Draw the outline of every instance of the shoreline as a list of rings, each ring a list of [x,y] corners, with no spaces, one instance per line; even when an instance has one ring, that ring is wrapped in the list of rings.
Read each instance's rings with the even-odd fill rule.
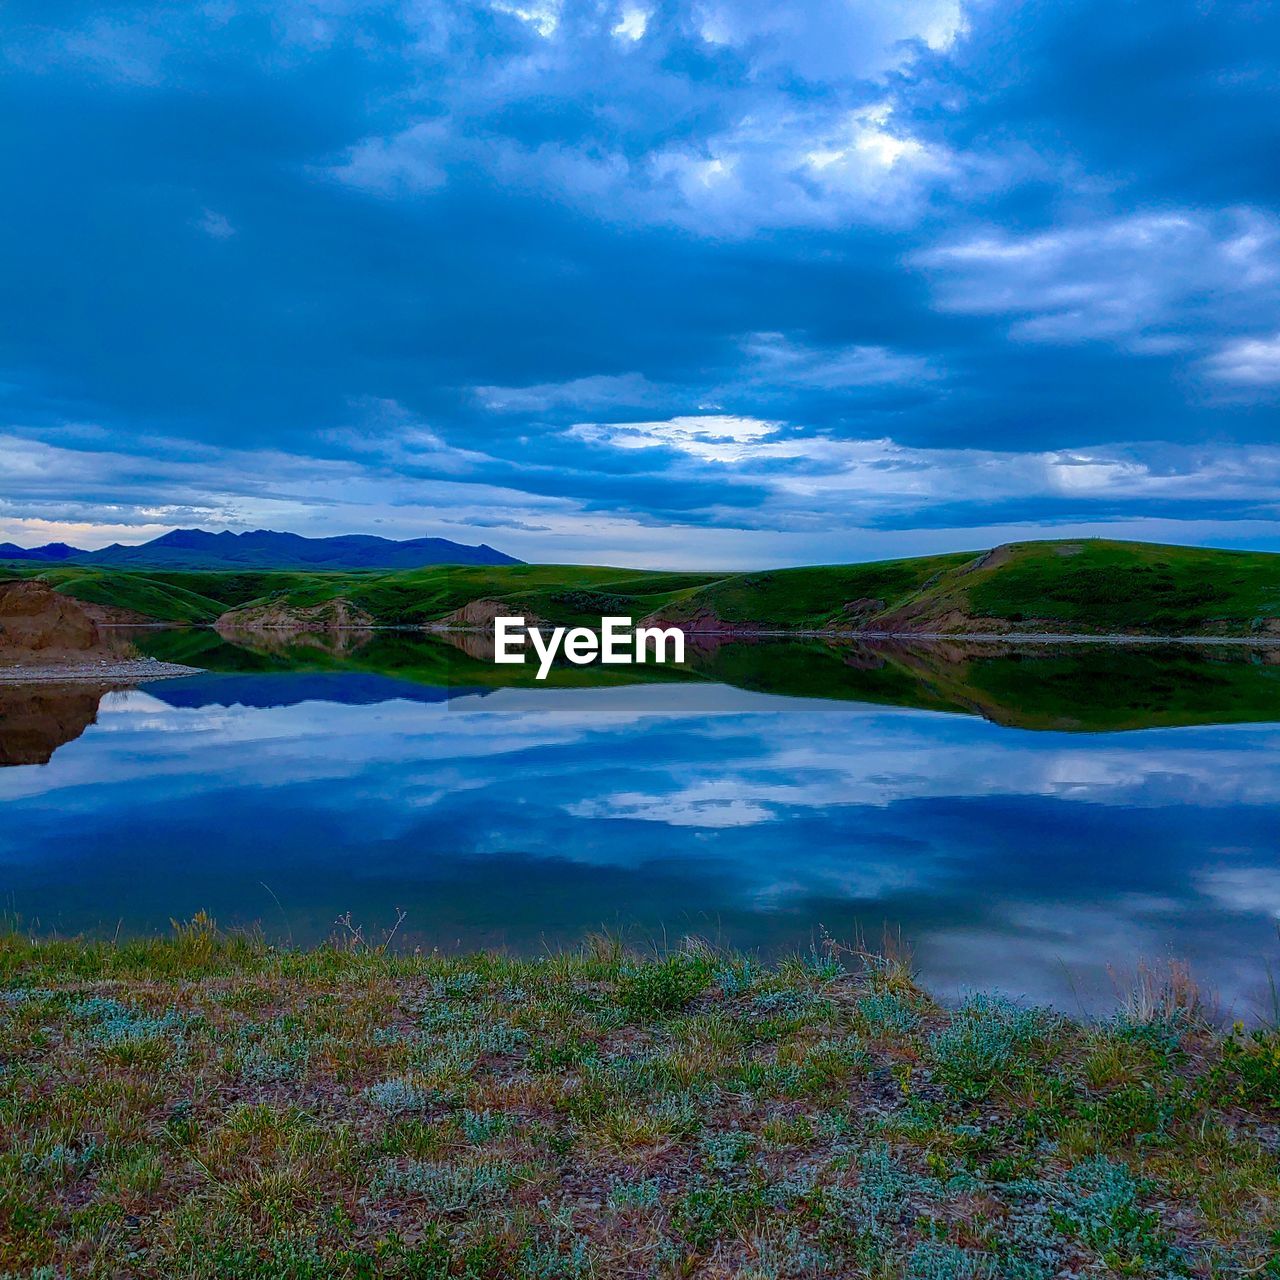
[[[1174,646],[1193,648],[1229,648],[1270,649],[1280,647],[1280,636],[1180,636],[1116,634],[1082,635],[1077,633],[891,632],[809,630],[681,629],[687,637],[709,637],[730,640],[784,639],[803,640],[837,640],[872,643],[917,644],[973,643],[1008,647],[1095,646],[1113,648]],[[34,662],[28,664],[0,665],[0,685],[139,683],[207,673],[205,668],[147,658],[59,664]],[[366,628],[336,628],[306,633],[342,635],[357,631],[394,631],[443,636],[489,634],[489,628],[427,625]],[[259,628],[259,632],[286,633],[296,630],[288,627]],[[157,629],[165,629],[165,624],[154,624]]]
[[[205,669],[150,659],[129,659],[99,662],[91,664],[41,664],[0,666],[0,685],[140,683],[206,673]]]
[[[1074,633],[1001,633],[979,632],[948,633],[859,632],[855,633],[834,633],[840,636],[853,635],[863,638],[904,640],[955,641],[1038,645],[1047,644],[1096,644],[1121,647],[1129,645],[1179,645],[1238,646],[1266,648],[1280,646],[1280,636],[1174,636],[1115,633],[1094,635]],[[833,633],[813,633],[825,636]]]
[[[1038,645],[1057,644],[1094,644],[1120,647],[1131,645],[1241,646],[1267,648],[1280,646],[1280,635],[1254,636],[1180,636],[1115,633],[1097,634],[1062,633],[932,632],[915,632],[809,629],[750,629],[740,626],[725,628],[679,628],[686,636],[717,637],[729,639],[828,639],[884,641],[973,642]],[[430,634],[490,634],[491,627],[452,627],[428,625],[420,629]],[[391,630],[419,628],[385,628]]]
[[[975,642],[1035,645],[1060,644],[1092,644],[1123,647],[1129,645],[1237,646],[1263,648],[1280,647],[1280,635],[1157,635],[1122,633],[982,632],[939,632],[753,628],[732,624],[724,628],[676,627],[688,636],[734,639],[829,639],[879,641]],[[427,624],[377,624],[366,627],[311,628],[280,625],[245,628],[241,634],[306,634],[310,635],[396,632],[407,634],[438,635],[492,635],[492,627]],[[174,624],[147,624],[158,629],[218,629],[217,624]],[[138,624],[118,624],[121,630],[139,630]]]

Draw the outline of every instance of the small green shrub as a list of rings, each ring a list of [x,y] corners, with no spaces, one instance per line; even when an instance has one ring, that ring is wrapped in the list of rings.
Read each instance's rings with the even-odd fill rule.
[[[748,992],[752,989],[759,977],[759,969],[748,957],[720,968],[713,976],[714,983],[719,986],[727,999],[733,999]]]
[[[478,1205],[497,1201],[513,1183],[513,1171],[497,1161],[485,1161],[471,1165],[458,1165],[412,1161],[407,1164],[391,1166],[383,1171],[374,1181],[374,1194],[395,1193],[412,1196],[443,1212],[457,1213]]]
[[[998,1078],[1004,1075],[1056,1026],[1059,1019],[1045,1010],[1022,1008],[1002,996],[976,994],[967,998],[955,1012],[949,1025],[931,1037],[929,1042],[935,1076],[959,1095],[980,1097],[989,1092]]]
[[[713,978],[709,963],[702,957],[678,952],[661,961],[625,966],[620,973],[617,986],[618,999],[631,1018],[639,1022],[680,1011],[709,986]]]
[[[660,1203],[661,1182],[656,1178],[642,1178],[633,1180],[614,1179],[608,1194],[608,1204],[613,1211],[622,1212],[633,1209],[655,1209]]]
[[[921,1015],[902,994],[891,990],[872,991],[859,999],[857,1007],[859,1015],[870,1031],[890,1031],[901,1035],[910,1034],[920,1024]]]
[[[1263,1107],[1271,1111],[1280,1110],[1280,1031],[1259,1029],[1246,1036],[1238,1026],[1224,1044],[1220,1074],[1221,1080],[1235,1098],[1246,1104]]]
[[[464,1136],[469,1143],[477,1145],[509,1134],[514,1127],[511,1116],[486,1110],[478,1112],[467,1110],[462,1113],[459,1120]]]
[[[434,1092],[423,1089],[407,1078],[401,1077],[379,1082],[366,1088],[362,1095],[388,1116],[398,1116],[425,1109],[434,1099]]]
[[[93,1043],[105,1046],[117,1046],[149,1040],[166,1040],[174,1037],[184,1029],[186,1020],[173,1011],[157,1017],[140,1011],[109,998],[93,997],[80,1002],[73,1011],[84,1023],[84,1037]]]
[[[920,1242],[909,1256],[907,1273],[909,1280],[988,1280],[998,1274],[993,1265],[994,1261],[990,1256],[977,1253],[951,1244],[934,1242]]]
[[[1096,1157],[1073,1168],[1062,1181],[1059,1206],[1053,1219],[1063,1232],[1075,1236],[1095,1250],[1109,1267],[1132,1273],[1178,1260],[1156,1211],[1143,1209],[1138,1202],[1140,1186],[1126,1166],[1101,1157]]]

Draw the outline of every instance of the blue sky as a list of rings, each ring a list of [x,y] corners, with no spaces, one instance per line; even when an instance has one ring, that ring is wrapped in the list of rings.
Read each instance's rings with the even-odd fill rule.
[[[1243,0],[803,0],[782,7],[749,0],[297,0],[155,4],[9,1],[0,14],[0,143],[11,182],[0,208],[0,541],[139,542],[177,525],[484,540],[525,558],[712,567],[858,559],[1083,532],[1280,550],[1280,6]]]

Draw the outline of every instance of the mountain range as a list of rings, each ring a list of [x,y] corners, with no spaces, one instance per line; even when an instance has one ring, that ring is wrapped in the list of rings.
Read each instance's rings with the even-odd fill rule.
[[[436,537],[396,541],[369,535],[308,538],[297,534],[260,530],[238,534],[227,531],[216,533],[192,529],[174,530],[138,547],[115,544],[96,551],[84,551],[59,542],[26,549],[11,543],[0,543],[0,561],[29,561],[125,568],[342,570],[363,569],[410,569],[439,564],[482,565],[510,565],[522,562],[487,545],[471,546]]]
[[[56,562],[66,562],[87,553],[63,543],[51,543],[35,548],[24,548],[8,542],[0,544],[0,561],[12,560]]]

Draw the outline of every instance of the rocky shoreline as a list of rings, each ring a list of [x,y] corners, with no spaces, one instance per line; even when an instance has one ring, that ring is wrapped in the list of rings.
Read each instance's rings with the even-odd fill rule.
[[[152,658],[135,659],[106,659],[84,663],[62,664],[33,662],[0,667],[0,685],[19,684],[105,684],[138,683],[203,673],[202,669],[174,663],[162,662]]]
[[[130,684],[197,673],[200,669],[137,655],[131,647],[104,635],[104,627],[82,603],[56,592],[44,582],[20,580],[0,583],[0,685],[59,684]]]

